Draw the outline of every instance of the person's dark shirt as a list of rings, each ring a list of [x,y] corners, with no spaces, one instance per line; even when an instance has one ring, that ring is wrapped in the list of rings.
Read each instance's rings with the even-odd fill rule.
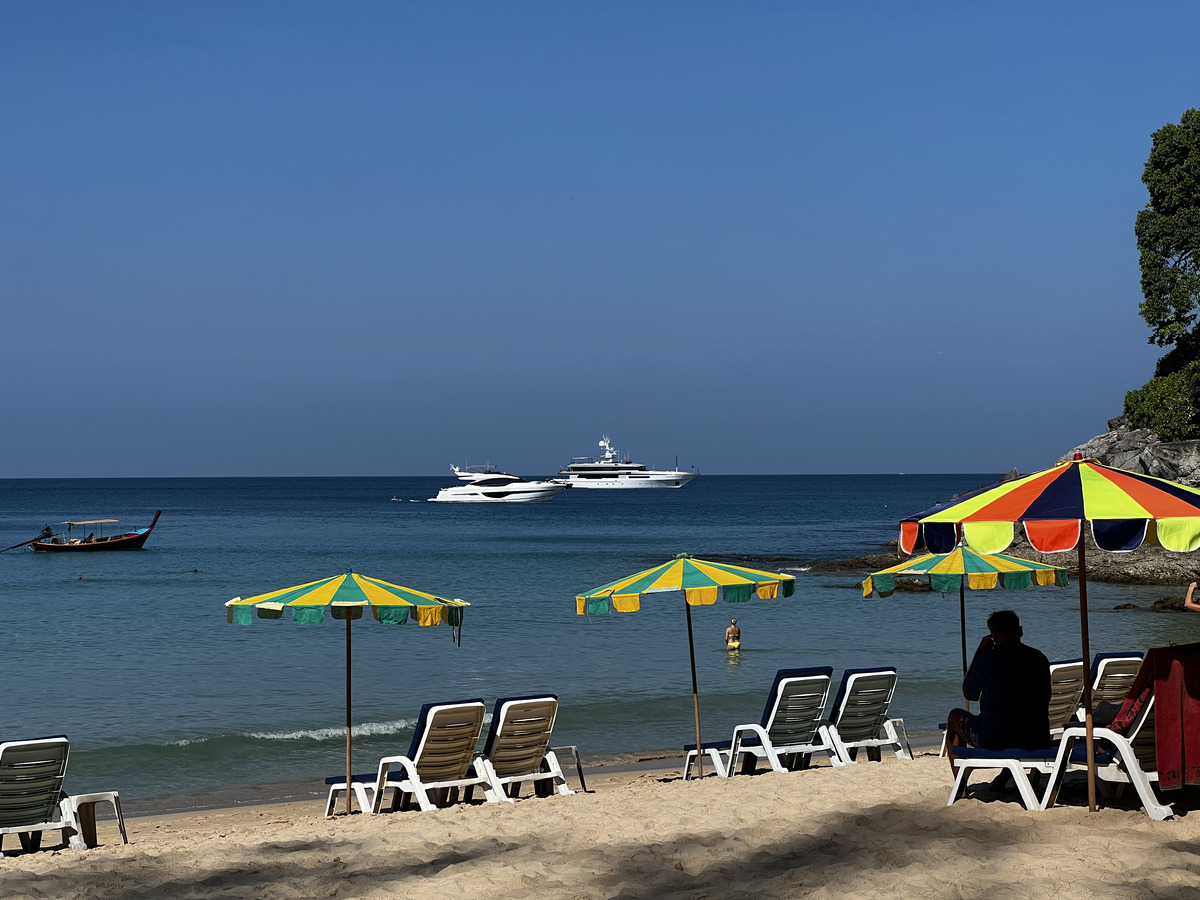
[[[1036,749],[1051,746],[1048,711],[1051,691],[1048,657],[1036,649],[1016,641],[1002,642],[978,655],[964,682],[964,693],[969,700],[980,700],[980,711],[977,717],[977,737],[983,747],[991,749]]]

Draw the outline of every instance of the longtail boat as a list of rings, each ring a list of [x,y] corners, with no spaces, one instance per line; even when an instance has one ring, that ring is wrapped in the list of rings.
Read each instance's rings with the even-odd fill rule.
[[[78,552],[141,549],[158,521],[162,510],[157,510],[152,521],[148,527],[125,533],[103,536],[103,525],[117,523],[116,519],[104,519],[69,521],[61,523],[67,526],[66,535],[44,536],[34,539],[27,544],[36,552]],[[86,538],[79,538],[73,530],[85,526],[101,526],[101,536],[97,537],[94,531],[90,532]]]

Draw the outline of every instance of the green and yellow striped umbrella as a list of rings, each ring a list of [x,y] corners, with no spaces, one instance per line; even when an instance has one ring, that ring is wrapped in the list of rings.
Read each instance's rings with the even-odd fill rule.
[[[691,606],[714,605],[719,595],[728,603],[747,603],[755,593],[762,599],[793,596],[795,587],[795,576],[695,559],[686,554],[681,554],[668,563],[613,582],[576,596],[577,615],[595,615],[609,612],[610,606],[618,612],[635,612],[640,610],[642,595],[654,593],[683,591],[685,599],[696,728],[697,748],[702,746],[698,692],[691,613]],[[698,752],[699,775],[703,774],[703,752]]]
[[[298,624],[321,624],[327,607],[334,619],[361,618],[362,610],[369,607],[376,620],[386,624],[404,624],[414,615],[419,626],[446,625],[461,627],[463,608],[471,605],[461,600],[451,600],[348,571],[343,574],[243,599],[238,597],[226,603],[229,623],[250,625],[256,611],[259,618],[282,619],[284,607],[291,609],[293,621]]]
[[[265,619],[282,619],[285,608],[291,610],[293,622],[304,625],[322,624],[327,608],[333,619],[346,621],[346,812],[350,813],[351,745],[351,622],[362,617],[364,609],[370,608],[376,620],[386,624],[403,624],[414,618],[419,626],[450,625],[455,644],[460,644],[464,609],[471,604],[459,599],[448,599],[347,571],[343,574],[246,598],[235,598],[226,602],[227,620],[232,624],[249,625],[255,616]]]
[[[967,654],[965,608],[965,587],[975,590],[991,590],[998,586],[1012,590],[1026,589],[1032,585],[1067,587],[1068,575],[1064,568],[1000,554],[982,554],[961,545],[948,553],[923,555],[868,576],[862,583],[863,598],[869,598],[874,592],[881,597],[890,597],[895,589],[896,575],[928,576],[932,590],[940,592],[958,591],[960,602],[960,626],[963,675],[967,672]]]
[[[868,598],[875,592],[882,597],[889,597],[895,590],[895,576],[929,576],[932,590],[945,593],[962,589],[964,576],[967,582],[965,586],[973,590],[990,590],[998,586],[1008,589],[1024,589],[1036,584],[1040,586],[1053,585],[1064,587],[1068,584],[1067,572],[1063,568],[1000,554],[982,554],[960,545],[949,553],[924,555],[873,574],[862,583],[863,598]]]

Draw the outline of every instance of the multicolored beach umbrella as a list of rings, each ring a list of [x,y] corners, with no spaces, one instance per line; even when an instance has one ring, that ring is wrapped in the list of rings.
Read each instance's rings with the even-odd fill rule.
[[[400,625],[414,619],[419,626],[449,625],[456,645],[460,644],[464,609],[471,604],[459,599],[446,599],[428,593],[347,571],[343,574],[247,598],[235,598],[226,602],[228,623],[249,625],[255,616],[265,619],[282,619],[285,609],[291,610],[293,622],[304,625],[322,624],[327,609],[333,619],[346,621],[346,779],[349,786],[351,777],[351,621],[361,618],[365,609],[370,608],[376,620],[383,623]],[[346,813],[350,812],[351,790],[346,790]]]
[[[643,594],[683,591],[684,595],[690,654],[697,746],[702,747],[700,716],[691,611],[691,607],[715,604],[719,596],[729,603],[746,603],[756,594],[761,599],[793,596],[795,588],[795,576],[696,559],[686,554],[680,554],[668,563],[627,577],[576,596],[577,615],[606,614],[612,608],[619,612],[635,612],[640,609]],[[699,774],[703,776],[703,753],[698,753]]]
[[[981,553],[999,553],[1012,543],[1016,523],[1021,522],[1032,547],[1043,553],[1077,550],[1078,558],[1082,659],[1090,659],[1086,581],[1086,542],[1080,538],[1088,522],[1097,548],[1112,552],[1130,552],[1146,542],[1177,552],[1189,552],[1200,548],[1200,491],[1166,480],[1124,471],[1078,455],[1050,469],[965,495],[945,505],[921,512],[902,521],[899,546],[905,554],[924,547],[935,553],[947,553],[962,540]],[[1089,762],[1089,809],[1096,809],[1091,680],[1084,680],[1086,743]]]
[[[1200,549],[1200,490],[1158,478],[1132,473],[1080,458],[1065,462],[1053,468],[978,491],[901,521],[900,550],[910,554],[923,546],[933,553],[947,553],[962,540],[981,553],[1000,553],[1013,542],[1015,523],[1021,522],[1032,547],[1040,552],[1062,552],[1077,547],[1084,522],[1089,522],[1097,548],[1113,552],[1133,551],[1145,541],[1180,553]]]
[[[966,626],[965,617],[965,589],[990,590],[999,587],[1011,590],[1022,590],[1034,585],[1067,587],[1068,575],[1064,568],[1000,554],[981,554],[961,545],[949,553],[924,555],[870,575],[862,583],[863,598],[868,598],[874,593],[881,597],[890,597],[894,591],[896,576],[928,576],[932,590],[944,593],[959,591],[963,675],[967,669]]]

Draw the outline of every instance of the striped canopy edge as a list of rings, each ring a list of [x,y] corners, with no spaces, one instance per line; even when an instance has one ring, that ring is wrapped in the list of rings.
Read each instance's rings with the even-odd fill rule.
[[[577,615],[590,615],[639,611],[643,594],[683,590],[687,605],[712,605],[719,597],[730,604],[748,602],[756,593],[760,600],[794,596],[795,576],[721,563],[712,562],[681,555],[668,563],[643,571],[576,596]]]
[[[1085,521],[1089,524],[1096,547],[1109,552],[1130,552],[1146,542],[1177,552],[1189,552],[1200,548],[1200,490],[1163,479],[1106,466],[1093,459],[1070,460],[1055,467],[965,495],[902,520],[898,550],[908,555],[917,552],[947,553],[962,541],[982,553],[998,553],[1010,546],[1015,536],[1015,523],[1021,523],[1032,547],[1040,552],[1063,552],[1076,548]]]
[[[226,602],[227,621],[233,624],[249,625],[255,616],[265,619],[281,619],[285,608],[291,611],[293,621],[298,624],[321,624],[327,608],[334,619],[358,619],[365,608],[370,608],[375,619],[384,624],[404,624],[413,616],[419,626],[448,625],[461,630],[464,608],[471,604],[459,599],[447,599],[425,592],[348,571],[343,574],[246,598],[235,598]]]
[[[1069,582],[1068,574],[1063,568],[1016,557],[978,553],[961,545],[949,554],[929,554],[909,560],[869,576],[862,583],[863,599],[875,594],[880,597],[889,597],[895,592],[895,576],[929,576],[932,591],[944,592],[958,591],[962,586],[963,574],[967,577],[967,587],[972,590],[988,590],[1000,587],[1007,589],[1024,589],[1032,585],[1066,587]]]

